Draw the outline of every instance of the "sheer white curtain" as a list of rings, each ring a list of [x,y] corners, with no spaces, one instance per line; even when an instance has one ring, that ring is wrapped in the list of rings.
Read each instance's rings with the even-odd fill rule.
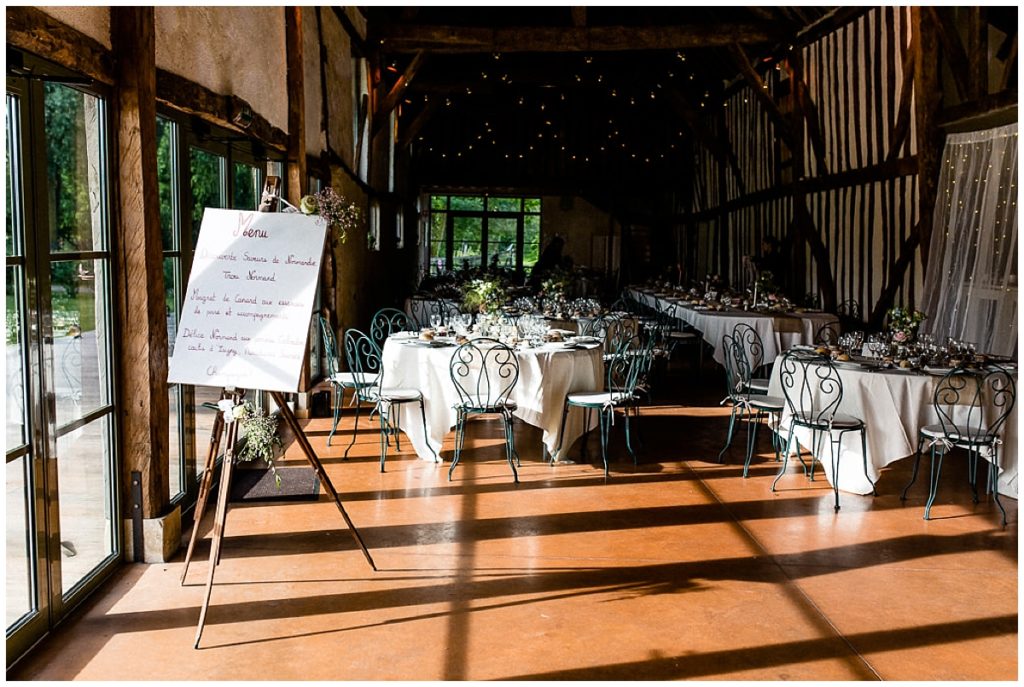
[[[941,343],[947,336],[974,343],[978,351],[1004,355],[1017,355],[1017,210],[1018,126],[1013,124],[988,130],[948,136],[944,151],[933,223],[928,272],[926,276],[923,310],[928,316],[921,330],[933,333]]]

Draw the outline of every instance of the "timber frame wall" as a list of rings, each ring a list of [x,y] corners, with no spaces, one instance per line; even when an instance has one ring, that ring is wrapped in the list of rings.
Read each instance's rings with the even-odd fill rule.
[[[696,149],[691,207],[687,208],[686,242],[694,255],[696,272],[718,272],[734,283],[742,282],[742,255],[757,255],[762,236],[775,236],[791,249],[797,291],[819,294],[826,309],[851,299],[859,302],[861,317],[877,328],[894,302],[914,307],[923,282],[944,135],[942,129],[974,118],[979,129],[1016,120],[1016,33],[1006,38],[1009,56],[999,60],[995,44],[989,51],[989,28],[983,8],[887,7],[850,12],[845,23],[824,33],[809,29],[783,60],[772,63],[764,74],[736,44],[729,49],[741,78],[725,90],[720,112],[704,118],[713,140]]]
[[[126,486],[133,470],[143,473],[143,518],[160,518],[173,508],[168,496],[167,363],[165,332],[163,274],[159,258],[160,234],[155,163],[155,105],[159,104],[229,130],[286,157],[286,199],[297,206],[310,172],[357,204],[364,218],[369,218],[371,202],[381,206],[380,246],[371,248],[359,233],[326,253],[324,286],[324,310],[340,329],[368,322],[371,306],[400,301],[410,287],[395,274],[415,274],[417,242],[414,234],[401,248],[395,241],[396,214],[403,213],[405,227],[417,231],[416,193],[408,189],[408,149],[390,142],[395,132],[384,123],[405,87],[385,94],[378,60],[365,41],[365,26],[359,26],[353,8],[280,7],[280,19],[285,28],[286,80],[273,86],[288,90],[287,132],[270,122],[258,109],[234,93],[219,93],[186,77],[155,66],[154,8],[110,8],[111,47],[37,8],[20,6],[6,8],[6,46],[37,56],[132,96],[114,112],[110,125],[120,141],[139,143],[144,149],[111,160],[111,177],[116,185],[113,231],[121,267],[114,276],[116,292],[130,297],[134,310],[149,312],[157,328],[125,327],[124,312],[119,315],[125,338],[115,350],[119,398],[132,399],[134,380],[149,379],[148,397],[156,400],[142,413],[131,411],[118,423],[121,482]],[[356,77],[338,66],[354,57],[368,59],[366,76],[371,97],[349,111],[339,103],[339,93],[350,92]],[[370,134],[359,145],[368,152],[367,170],[360,176],[359,154],[348,149],[349,140],[335,133],[353,127],[352,117]],[[125,41],[119,34],[130,26],[139,40]],[[130,518],[129,499],[123,498],[122,517]],[[146,262],[136,260],[142,248],[152,253]],[[388,183],[393,154],[394,183]],[[250,119],[244,128],[235,122]]]

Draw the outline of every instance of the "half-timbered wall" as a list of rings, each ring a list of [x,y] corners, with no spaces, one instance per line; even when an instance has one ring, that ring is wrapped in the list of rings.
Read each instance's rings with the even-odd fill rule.
[[[818,293],[818,279],[811,252],[805,242],[793,243],[793,182],[798,181],[807,191],[808,210],[828,254],[838,302],[855,299],[865,314],[880,297],[905,240],[915,229],[918,208],[912,87],[907,62],[911,38],[910,9],[887,7],[873,9],[834,32],[799,49],[803,62],[803,79],[817,114],[817,130],[792,114],[796,106],[794,69],[789,63],[779,63],[762,75],[769,93],[789,122],[798,122],[804,169],[795,171],[793,154],[780,140],[764,105],[746,84],[725,100],[721,119],[710,117],[713,128],[725,125],[739,171],[739,180],[730,168],[721,175],[720,160],[705,148],[695,150],[697,178],[694,194],[698,244],[697,268],[717,273],[723,254],[728,279],[742,283],[742,255],[757,255],[763,236],[776,236],[803,253],[806,292]],[[913,305],[921,287],[922,275],[919,255],[906,273],[895,301]]]

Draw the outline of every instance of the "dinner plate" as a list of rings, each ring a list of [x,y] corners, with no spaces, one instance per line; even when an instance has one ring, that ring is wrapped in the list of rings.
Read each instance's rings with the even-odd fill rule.
[[[858,370],[864,369],[864,366],[860,363],[852,361],[840,361],[836,360],[838,361],[833,361],[833,365],[837,368],[843,369]]]
[[[391,333],[391,337],[397,340],[406,340],[416,338],[420,335],[416,332],[396,332],[392,334]]]
[[[952,368],[945,367],[923,366],[923,371],[927,373],[932,375],[943,376],[947,374]]]

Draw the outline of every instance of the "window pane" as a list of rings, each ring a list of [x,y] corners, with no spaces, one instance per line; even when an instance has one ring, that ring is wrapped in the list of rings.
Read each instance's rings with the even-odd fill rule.
[[[482,217],[453,217],[453,269],[467,269],[481,266]]]
[[[233,208],[244,210],[257,210],[257,186],[259,182],[258,170],[254,167],[240,163],[235,163],[233,178]]]
[[[541,213],[541,198],[525,198],[524,201],[524,211],[531,213]]]
[[[53,325],[53,353],[57,425],[61,426],[79,418],[109,403],[109,384],[111,377],[108,355],[109,341],[106,333],[109,327],[105,298],[107,278],[105,260],[86,261],[56,261],[51,264],[51,298]]]
[[[450,210],[468,210],[482,211],[484,208],[484,198],[481,196],[450,196]]]
[[[158,117],[157,122],[157,171],[162,243],[164,250],[176,250],[178,246],[177,225],[176,216],[178,197],[176,190],[177,169],[176,150],[177,126],[174,122]]]
[[[436,196],[431,196],[431,208],[437,210],[443,210],[447,209],[447,196],[438,196],[434,195]]]
[[[539,256],[540,246],[540,215],[524,215],[523,258],[523,264],[524,270],[533,266],[536,262]]]
[[[32,569],[33,564],[31,532],[35,529],[30,527],[28,495],[34,491],[29,470],[29,458],[24,456],[7,463],[6,475],[6,623],[8,627],[36,608]]]
[[[430,265],[432,274],[441,274],[447,271],[445,242],[431,242],[430,247],[431,251],[430,256]]]
[[[100,172],[103,168],[102,103],[99,99],[58,83],[45,83],[44,88],[44,110],[50,219],[50,242],[52,252],[71,251],[103,250],[105,246],[103,238],[103,206],[104,190]]]
[[[490,255],[489,266],[509,269],[516,269],[516,248],[517,220],[513,218],[501,218],[489,217],[488,222],[488,251]]]
[[[20,155],[20,135],[18,129],[18,99],[8,94],[6,99],[7,115],[5,131],[6,151],[5,169],[6,173],[6,255],[20,255],[22,239],[22,217],[21,213],[22,199],[20,184],[21,172]]]
[[[6,450],[10,450],[23,444],[27,441],[25,434],[25,420],[26,394],[24,373],[26,352],[23,334],[23,317],[21,291],[22,269],[15,267],[6,267],[6,300],[5,323],[6,357]]]
[[[488,211],[520,212],[520,198],[487,198],[487,207]]]
[[[165,291],[165,299],[169,356],[173,354],[177,323],[180,315],[178,293],[178,279],[180,258],[173,257],[163,259],[163,264]]]
[[[63,554],[61,561],[62,590],[66,593],[114,552],[114,527],[119,526],[122,519],[114,512],[112,497],[112,458],[109,447],[113,445],[111,433],[109,414],[57,439],[57,454],[59,481],[59,496],[60,544]]]
[[[209,451],[210,439],[217,411],[202,407],[204,402],[216,404],[221,394],[217,388],[197,386],[194,389],[194,408],[195,428],[193,436],[195,452],[196,468],[195,473],[198,480],[204,471],[205,462]],[[222,441],[221,452],[225,449]]]
[[[431,215],[430,241],[445,241],[445,234],[447,213],[434,212]]]
[[[181,449],[180,400],[180,386],[172,383],[168,388],[169,428],[169,474],[168,487],[169,497],[173,498],[186,489],[183,483],[184,474]]]
[[[224,192],[224,173],[225,161],[223,157],[197,149],[193,148],[190,155],[190,181],[193,199],[192,222],[192,246],[196,245],[204,209],[207,207],[222,208],[226,207]]]

